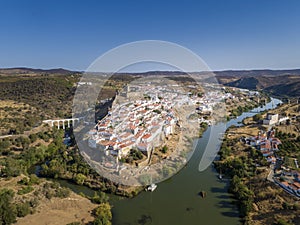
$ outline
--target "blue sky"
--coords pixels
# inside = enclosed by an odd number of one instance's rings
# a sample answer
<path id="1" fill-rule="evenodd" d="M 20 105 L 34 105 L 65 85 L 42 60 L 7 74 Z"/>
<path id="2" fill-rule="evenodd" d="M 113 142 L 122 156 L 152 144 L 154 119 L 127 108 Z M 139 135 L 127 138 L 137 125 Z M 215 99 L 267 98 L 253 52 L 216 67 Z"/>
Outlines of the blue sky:
<path id="1" fill-rule="evenodd" d="M 31 0 L 0 0 L 0 67 L 17 67 L 21 66 L 37 68 L 56 68 L 61 67 L 76 70 L 84 70 L 99 56 L 118 45 L 140 40 L 161 40 L 173 42 L 186 47 L 199 55 L 213 70 L 236 69 L 250 69 L 269 68 L 273 69 L 300 68 L 300 1 L 294 0 L 253 0 L 249 1 L 243 0 L 168 1 L 128 0 L 130 1 L 54 0 L 35 1 Z"/>

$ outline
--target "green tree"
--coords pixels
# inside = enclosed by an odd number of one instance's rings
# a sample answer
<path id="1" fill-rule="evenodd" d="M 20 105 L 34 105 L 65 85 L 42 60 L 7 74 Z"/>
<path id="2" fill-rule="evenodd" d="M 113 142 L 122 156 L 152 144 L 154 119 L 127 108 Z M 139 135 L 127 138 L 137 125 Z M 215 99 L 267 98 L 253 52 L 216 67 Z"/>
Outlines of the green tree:
<path id="1" fill-rule="evenodd" d="M 86 176 L 80 173 L 79 173 L 77 174 L 76 174 L 75 178 L 75 182 L 80 185 L 82 185 L 86 179 Z"/>
<path id="2" fill-rule="evenodd" d="M 261 114 L 257 114 L 253 116 L 253 120 L 257 122 L 261 120 L 262 120 L 262 115 Z"/>
<path id="3" fill-rule="evenodd" d="M 36 141 L 38 138 L 37 134 L 31 134 L 30 133 L 29 138 L 32 143 Z"/>
<path id="4" fill-rule="evenodd" d="M 108 202 L 109 198 L 105 193 L 100 191 L 99 194 L 96 192 L 95 192 L 93 197 L 91 199 L 92 202 L 97 204 L 104 203 Z"/>
<path id="5" fill-rule="evenodd" d="M 6 167 L 1 170 L 1 176 L 8 177 L 14 177 L 19 176 L 24 170 L 23 160 L 19 160 L 9 157 L 7 159 L 6 157 L 4 164 L 5 166 Z"/>
<path id="6" fill-rule="evenodd" d="M 70 189 L 63 187 L 61 187 L 57 189 L 56 192 L 55 196 L 60 198 L 64 198 L 69 197 L 71 192 Z"/>
<path id="7" fill-rule="evenodd" d="M 167 154 L 168 148 L 166 145 L 162 147 L 161 152 L 165 154 L 166 152 Z"/>
<path id="8" fill-rule="evenodd" d="M 203 93 L 199 92 L 197 94 L 198 97 L 203 97 Z"/>
<path id="9" fill-rule="evenodd" d="M 135 149 L 131 149 L 130 152 L 130 156 L 132 156 L 133 160 L 139 160 L 143 158 L 143 153 L 142 155 L 141 151 Z"/>
<path id="10" fill-rule="evenodd" d="M 30 213 L 31 211 L 29 202 L 24 202 L 26 203 L 21 203 L 16 205 L 17 216 L 20 217 L 24 217 Z"/>
<path id="11" fill-rule="evenodd" d="M 278 219 L 277 223 L 275 224 L 278 225 L 291 225 L 293 224 L 286 221 L 283 219 Z"/>
<path id="12" fill-rule="evenodd" d="M 4 141 L 0 141 L 0 149 L 3 150 L 7 149 L 10 145 L 10 142 L 7 140 L 2 140 Z"/>
<path id="13" fill-rule="evenodd" d="M 97 225 L 111 225 L 112 216 L 111 209 L 111 205 L 110 207 L 109 203 L 101 203 L 94 211 L 95 219 L 94 224 Z"/>
<path id="14" fill-rule="evenodd" d="M 0 224 L 7 225 L 14 223 L 16 219 L 16 211 L 14 205 L 12 204 L 14 193 L 12 190 L 5 189 L 1 189 L 3 190 L 0 190 Z"/>

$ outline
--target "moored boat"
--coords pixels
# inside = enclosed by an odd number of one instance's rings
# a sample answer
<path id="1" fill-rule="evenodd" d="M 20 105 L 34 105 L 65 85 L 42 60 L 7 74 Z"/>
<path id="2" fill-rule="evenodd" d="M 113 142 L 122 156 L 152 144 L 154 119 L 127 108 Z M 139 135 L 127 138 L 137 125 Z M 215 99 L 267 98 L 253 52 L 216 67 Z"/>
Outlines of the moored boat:
<path id="1" fill-rule="evenodd" d="M 157 185 L 153 183 L 147 187 L 146 190 L 149 191 L 153 192 L 157 187 Z"/>

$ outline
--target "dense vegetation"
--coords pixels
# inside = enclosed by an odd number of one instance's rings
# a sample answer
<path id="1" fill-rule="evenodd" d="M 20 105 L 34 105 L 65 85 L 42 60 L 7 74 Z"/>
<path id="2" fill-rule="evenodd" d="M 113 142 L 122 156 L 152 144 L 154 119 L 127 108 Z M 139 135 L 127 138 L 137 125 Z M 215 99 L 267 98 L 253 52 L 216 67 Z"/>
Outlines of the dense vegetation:
<path id="1" fill-rule="evenodd" d="M 267 164 L 266 160 L 263 158 L 261 153 L 254 149 L 250 148 L 244 149 L 245 153 L 249 154 L 249 157 L 242 155 L 237 155 L 234 157 L 231 156 L 238 150 L 235 146 L 235 143 L 239 140 L 225 140 L 222 145 L 220 152 L 220 160 L 215 163 L 217 169 L 223 173 L 230 177 L 231 181 L 229 191 L 233 194 L 238 201 L 241 216 L 245 219 L 250 212 L 251 213 L 254 194 L 249 188 L 245 180 L 246 178 L 255 176 L 258 172 L 256 169 L 256 163 Z"/>
<path id="2" fill-rule="evenodd" d="M 59 130 L 54 127 L 52 130 L 30 136 L 30 138 L 24 138 L 15 140 L 10 138 L 0 140 L 0 145 L 8 146 L 15 145 L 24 146 L 18 154 L 14 154 L 9 148 L 5 148 L 2 152 L 6 157 L 0 160 L 0 164 L 3 168 L 0 172 L 0 177 L 13 177 L 30 173 L 35 166 L 40 166 L 39 176 L 53 178 L 65 179 L 80 185 L 84 185 L 96 189 L 111 193 L 116 193 L 123 195 L 128 195 L 124 192 L 117 191 L 118 186 L 107 180 L 99 176 L 83 159 L 79 152 L 78 148 L 75 146 L 67 146 L 63 144 L 64 130 Z M 48 146 L 42 145 L 32 146 L 32 142 L 38 137 L 46 141 L 52 140 Z M 132 156 L 138 158 L 143 157 L 135 152 Z M 74 136 L 71 134 L 72 143 L 74 143 Z"/>
<path id="3" fill-rule="evenodd" d="M 27 174 L 29 169 L 38 164 L 43 163 L 51 159 L 55 154 L 59 154 L 59 152 L 66 150 L 66 146 L 63 143 L 63 130 L 59 130 L 53 129 L 52 131 L 48 131 L 42 132 L 29 136 L 29 138 L 25 137 L 19 137 L 17 138 L 11 137 L 0 140 L 0 145 L 7 147 L 1 150 L 2 155 L 8 155 L 0 160 L 0 164 L 3 167 L 0 173 L 0 177 L 13 177 L 18 176 L 23 173 L 23 174 Z M 37 137 L 45 141 L 53 140 L 48 146 L 39 144 L 35 146 L 32 144 L 36 141 Z M 14 146 L 18 147 L 16 152 L 11 150 L 14 150 Z"/>
<path id="4" fill-rule="evenodd" d="M 63 130 L 58 130 L 55 128 L 46 132 L 38 133 L 27 138 L 21 138 L 15 141 L 12 137 L 0 141 L 1 146 L 7 150 L 1 152 L 5 157 L 0 159 L 0 167 L 1 165 L 0 177 L 6 178 L 15 177 L 28 173 L 28 177 L 23 178 L 19 183 L 21 186 L 17 194 L 10 191 L 3 191 L 6 196 L 1 199 L 4 211 L 0 212 L 3 217 L 8 222 L 3 224 L 10 224 L 18 217 L 26 216 L 27 214 L 32 212 L 35 204 L 30 201 L 18 204 L 14 206 L 13 196 L 16 194 L 20 196 L 35 192 L 35 185 L 39 184 L 40 179 L 33 174 L 29 173 L 34 172 L 36 166 L 40 166 L 39 176 L 46 177 L 66 179 L 78 184 L 87 186 L 109 192 L 116 192 L 117 188 L 114 184 L 103 179 L 85 163 L 75 146 L 67 146 L 63 144 L 63 138 L 64 134 Z M 110 207 L 107 196 L 102 192 L 96 192 L 94 196 L 89 199 L 96 204 L 105 204 L 98 207 L 100 207 L 95 213 L 95 219 L 94 224 L 110 224 L 111 216 L 105 216 Z M 42 196 L 50 199 L 53 197 L 67 197 L 71 191 L 67 189 L 47 182 L 42 187 Z M 41 145 L 33 146 L 37 139 L 51 142 L 47 145 Z M 24 146 L 21 151 L 11 151 L 9 146 L 15 145 Z M 11 210 L 10 205 L 14 207 L 12 212 L 7 216 L 5 212 Z M 105 205 L 106 212 L 100 212 Z"/>
<path id="5" fill-rule="evenodd" d="M 11 190 L 6 189 L 2 189 L 1 191 L 0 189 L 0 224 L 12 224 L 16 219 L 16 208 L 15 210 L 14 205 L 12 202 L 14 196 L 14 192 Z"/>
<path id="6" fill-rule="evenodd" d="M 54 197 L 64 198 L 69 196 L 70 190 L 62 187 L 57 183 L 47 181 L 41 177 L 49 177 L 57 179 L 66 179 L 77 184 L 91 187 L 97 190 L 116 193 L 118 187 L 102 178 L 85 163 L 78 150 L 71 130 L 70 129 L 71 140 L 69 146 L 63 145 L 64 131 L 56 128 L 50 128 L 46 125 L 41 125 L 43 119 L 54 118 L 63 118 L 71 116 L 72 101 L 75 91 L 77 81 L 79 81 L 80 75 L 72 73 L 62 74 L 42 73 L 44 74 L 31 73 L 29 74 L 8 75 L 6 76 L 0 75 L 0 99 L 2 103 L 0 107 L 0 135 L 10 134 L 10 136 L 0 138 L 0 180 L 3 181 L 7 180 L 12 181 L 22 178 L 13 188 L 15 190 L 0 188 L 0 224 L 10 224 L 14 222 L 17 217 L 23 217 L 34 212 L 41 199 L 50 199 Z M 111 224 L 111 214 L 107 196 L 102 192 L 96 192 L 95 196 L 89 198 L 91 201 L 99 205 L 99 209 L 94 211 L 95 219 L 94 224 Z M 115 93 L 114 89 L 108 94 Z M 118 194 L 124 194 L 124 192 L 119 191 Z M 111 87 L 115 86 L 110 82 Z M 38 177 L 33 173 L 38 173 Z"/>
<path id="7" fill-rule="evenodd" d="M 93 211 L 94 217 L 95 215 L 95 220 L 93 221 L 93 225 L 111 225 L 112 215 L 111 210 L 111 206 L 107 203 L 102 203 Z"/>
<path id="8" fill-rule="evenodd" d="M 280 131 L 278 131 L 276 136 L 282 141 L 282 144 L 280 146 L 280 150 L 278 153 L 279 156 L 289 156 L 298 158 L 299 161 L 300 159 L 300 136 L 297 137 L 294 133 L 287 133 Z"/>
<path id="9" fill-rule="evenodd" d="M 29 214 L 34 213 L 35 209 L 39 204 L 39 199 L 44 198 L 51 199 L 52 197 L 67 198 L 70 194 L 70 190 L 66 188 L 61 187 L 58 183 L 43 182 L 43 184 L 39 189 L 36 185 L 40 184 L 40 180 L 34 175 L 31 175 L 29 178 L 25 177 L 20 181 L 18 185 L 20 185 L 22 189 L 20 189 L 16 194 L 13 190 L 5 188 L 0 189 L 0 224 L 4 224 L 8 225 L 14 223 L 18 217 L 24 217 Z M 35 188 L 32 187 L 35 185 Z"/>
<path id="10" fill-rule="evenodd" d="M 75 92 L 75 88 L 74 84 L 78 79 L 78 77 L 70 76 L 67 77 L 63 76 L 40 76 L 31 78 L 25 77 L 16 79 L 9 77 L 0 77 L 0 100 L 12 100 L 16 102 L 23 102 L 28 104 L 32 107 L 34 107 L 43 112 L 42 114 L 45 118 L 50 117 L 65 117 L 70 115 L 71 106 L 73 96 Z"/>
<path id="11" fill-rule="evenodd" d="M 24 131 L 27 131 L 42 124 L 42 120 L 53 118 L 63 118 L 70 117 L 73 97 L 76 89 L 76 82 L 79 81 L 79 74 L 67 75 L 61 75 L 37 74 L 29 76 L 25 74 L 24 75 L 6 76 L 0 76 L 0 98 L 1 102 L 0 111 L 0 135 L 11 134 L 23 134 Z"/>
<path id="12" fill-rule="evenodd" d="M 220 159 L 215 162 L 215 168 L 230 178 L 230 186 L 229 190 L 237 200 L 240 212 L 240 215 L 243 219 L 244 224 L 252 224 L 253 214 L 255 214 L 255 220 L 258 221 L 260 217 L 266 219 L 265 221 L 269 221 L 273 220 L 273 225 L 282 224 L 298 224 L 299 217 L 294 215 L 298 212 L 299 206 L 297 202 L 293 200 L 292 196 L 286 193 L 272 182 L 266 180 L 269 173 L 268 168 L 270 164 L 256 148 L 245 145 L 240 137 L 236 138 L 227 137 L 223 142 L 219 153 Z M 276 137 L 280 139 L 282 143 L 279 147 L 280 150 L 276 152 L 276 155 L 285 159 L 284 162 L 289 167 L 288 162 L 291 161 L 293 170 L 297 170 L 294 163 L 294 158 L 300 159 L 300 136 L 287 127 L 290 126 L 283 124 L 280 128 L 276 128 Z M 232 127 L 226 132 L 233 133 L 240 133 L 239 128 Z M 262 118 L 262 114 L 258 114 L 253 117 L 253 121 L 259 122 Z M 270 204 L 270 209 L 261 211 L 258 207 L 268 207 L 262 204 Z M 299 121 L 293 120 L 294 127 L 299 126 Z M 292 132 L 285 132 L 282 130 L 289 130 Z M 252 124 L 248 126 L 254 126 Z"/>

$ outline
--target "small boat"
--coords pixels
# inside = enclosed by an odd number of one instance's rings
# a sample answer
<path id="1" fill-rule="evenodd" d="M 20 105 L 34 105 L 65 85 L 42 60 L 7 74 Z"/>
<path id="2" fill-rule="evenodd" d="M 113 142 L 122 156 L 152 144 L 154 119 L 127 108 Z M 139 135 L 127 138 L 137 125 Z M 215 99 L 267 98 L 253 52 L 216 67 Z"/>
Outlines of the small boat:
<path id="1" fill-rule="evenodd" d="M 218 177 L 221 181 L 223 179 L 221 169 L 220 170 Z"/>
<path id="2" fill-rule="evenodd" d="M 152 184 L 148 186 L 146 190 L 149 191 L 153 192 L 157 187 L 157 185 L 153 183 Z"/>

